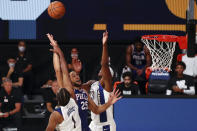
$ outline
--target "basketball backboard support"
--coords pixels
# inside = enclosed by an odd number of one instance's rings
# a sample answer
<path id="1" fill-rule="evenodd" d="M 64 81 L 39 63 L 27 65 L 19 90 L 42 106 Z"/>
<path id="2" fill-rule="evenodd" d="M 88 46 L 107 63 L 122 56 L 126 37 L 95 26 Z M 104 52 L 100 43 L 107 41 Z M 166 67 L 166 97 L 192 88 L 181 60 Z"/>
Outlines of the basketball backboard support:
<path id="1" fill-rule="evenodd" d="M 188 43 L 187 48 L 188 46 L 187 51 L 187 56 L 190 57 L 194 57 L 196 53 L 196 47 L 197 45 L 195 44 L 196 42 L 196 25 L 197 23 L 194 17 L 194 12 L 195 14 L 194 9 L 196 3 L 197 5 L 197 0 L 189 0 L 188 8 L 186 14 L 187 17 L 186 22 L 186 27 L 187 39 L 188 37 L 187 41 L 187 45 Z"/>

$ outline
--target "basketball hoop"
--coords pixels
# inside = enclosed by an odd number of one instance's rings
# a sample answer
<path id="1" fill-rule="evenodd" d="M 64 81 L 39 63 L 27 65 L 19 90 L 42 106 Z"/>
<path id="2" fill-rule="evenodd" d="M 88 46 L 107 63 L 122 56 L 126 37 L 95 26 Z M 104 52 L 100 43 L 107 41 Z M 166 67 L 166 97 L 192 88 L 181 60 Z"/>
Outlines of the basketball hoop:
<path id="1" fill-rule="evenodd" d="M 166 71 L 170 71 L 171 69 L 171 67 L 173 56 L 175 49 L 176 44 L 178 36 L 172 35 L 144 35 L 146 36 L 142 36 L 142 43 L 143 41 L 149 50 L 152 58 L 152 66 L 149 68 L 153 71 L 163 71 L 161 72 L 168 70 Z"/>

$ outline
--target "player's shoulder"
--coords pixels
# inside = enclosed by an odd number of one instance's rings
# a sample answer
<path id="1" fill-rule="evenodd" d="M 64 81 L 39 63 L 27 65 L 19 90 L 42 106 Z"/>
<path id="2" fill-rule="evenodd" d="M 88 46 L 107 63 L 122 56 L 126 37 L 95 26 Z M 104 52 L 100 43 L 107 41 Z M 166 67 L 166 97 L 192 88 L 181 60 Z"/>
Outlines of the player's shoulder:
<path id="1" fill-rule="evenodd" d="M 94 82 L 91 86 L 91 90 L 92 89 L 98 88 L 99 84 L 99 81 Z"/>
<path id="2" fill-rule="evenodd" d="M 183 74 L 183 76 L 187 79 L 193 80 L 195 78 L 189 75 Z"/>

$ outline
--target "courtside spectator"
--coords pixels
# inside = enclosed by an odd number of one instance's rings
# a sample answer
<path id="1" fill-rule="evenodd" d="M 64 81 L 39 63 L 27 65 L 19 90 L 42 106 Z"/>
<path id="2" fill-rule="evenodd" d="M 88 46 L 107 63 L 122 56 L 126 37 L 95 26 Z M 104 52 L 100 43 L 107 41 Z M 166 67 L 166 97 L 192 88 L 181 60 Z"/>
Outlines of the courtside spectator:
<path id="1" fill-rule="evenodd" d="M 176 70 L 175 68 L 176 75 L 170 79 L 169 83 L 168 84 L 169 89 L 167 89 L 166 94 L 167 95 L 195 95 L 195 90 L 194 81 L 193 77 L 192 77 L 188 75 L 183 74 L 183 73 L 186 68 L 186 66 L 184 62 L 178 62 L 176 65 Z"/>
<path id="2" fill-rule="evenodd" d="M 51 85 L 51 89 L 50 87 L 46 88 L 43 89 L 43 96 L 47 109 L 46 113 L 45 114 L 45 125 L 46 127 L 50 116 L 50 115 L 54 110 L 57 104 L 56 94 L 59 88 L 57 81 L 58 80 L 54 80 Z"/>
<path id="3" fill-rule="evenodd" d="M 20 91 L 15 88 L 12 87 L 12 81 L 10 79 L 6 78 L 3 81 L 3 87 L 0 91 L 0 130 L 2 131 L 2 128 L 10 126 L 17 127 L 18 130 L 22 129 L 21 128 L 21 107 L 22 95 Z"/>
<path id="4" fill-rule="evenodd" d="M 84 64 L 86 63 L 82 63 L 82 61 L 80 57 L 79 56 L 79 52 L 77 48 L 72 48 L 71 50 L 70 57 L 68 59 L 68 68 L 70 71 L 73 70 L 77 73 L 80 74 L 80 78 L 81 77 L 83 82 L 85 82 L 85 68 Z"/>
<path id="5" fill-rule="evenodd" d="M 138 84 L 137 82 L 132 80 L 132 73 L 130 72 L 126 72 L 124 73 L 123 74 L 123 82 L 121 82 L 121 83 L 117 85 L 116 90 L 119 89 L 119 92 L 120 90 L 122 96 L 128 96 L 135 95 L 139 95 L 140 93 L 139 89 Z"/>
<path id="6" fill-rule="evenodd" d="M 14 58 L 10 58 L 7 60 L 8 68 L 3 74 L 2 81 L 6 78 L 8 78 L 12 80 L 12 86 L 17 88 L 21 88 L 23 85 L 23 77 L 21 72 L 16 68 L 15 63 L 16 65 L 16 60 Z"/>

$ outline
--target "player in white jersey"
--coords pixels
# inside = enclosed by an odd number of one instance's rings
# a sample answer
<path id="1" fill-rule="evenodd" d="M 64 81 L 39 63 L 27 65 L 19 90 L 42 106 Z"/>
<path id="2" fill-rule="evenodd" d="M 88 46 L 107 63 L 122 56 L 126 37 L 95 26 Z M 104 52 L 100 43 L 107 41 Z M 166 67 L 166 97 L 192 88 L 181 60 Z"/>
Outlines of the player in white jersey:
<path id="1" fill-rule="evenodd" d="M 108 51 L 107 46 L 108 33 L 107 31 L 103 33 L 103 37 L 102 42 L 103 46 L 101 64 L 101 70 L 99 73 L 100 80 L 92 84 L 91 88 L 90 89 L 90 94 L 92 98 L 96 105 L 102 105 L 106 103 L 107 102 L 111 92 L 112 92 L 113 88 L 112 83 L 112 78 L 109 67 Z M 91 111 L 91 116 L 92 120 L 89 126 L 92 131 L 116 131 L 116 125 L 113 116 L 113 105 L 111 105 L 106 111 L 101 113 L 102 114 L 96 114 L 92 112 Z"/>
<path id="2" fill-rule="evenodd" d="M 70 95 L 68 91 L 64 88 L 60 88 L 60 89 L 57 94 L 58 107 L 57 107 L 51 115 L 49 121 L 46 131 L 54 131 L 56 129 L 58 131 L 81 131 L 81 121 L 79 116 L 78 107 L 74 99 L 70 98 Z"/>

